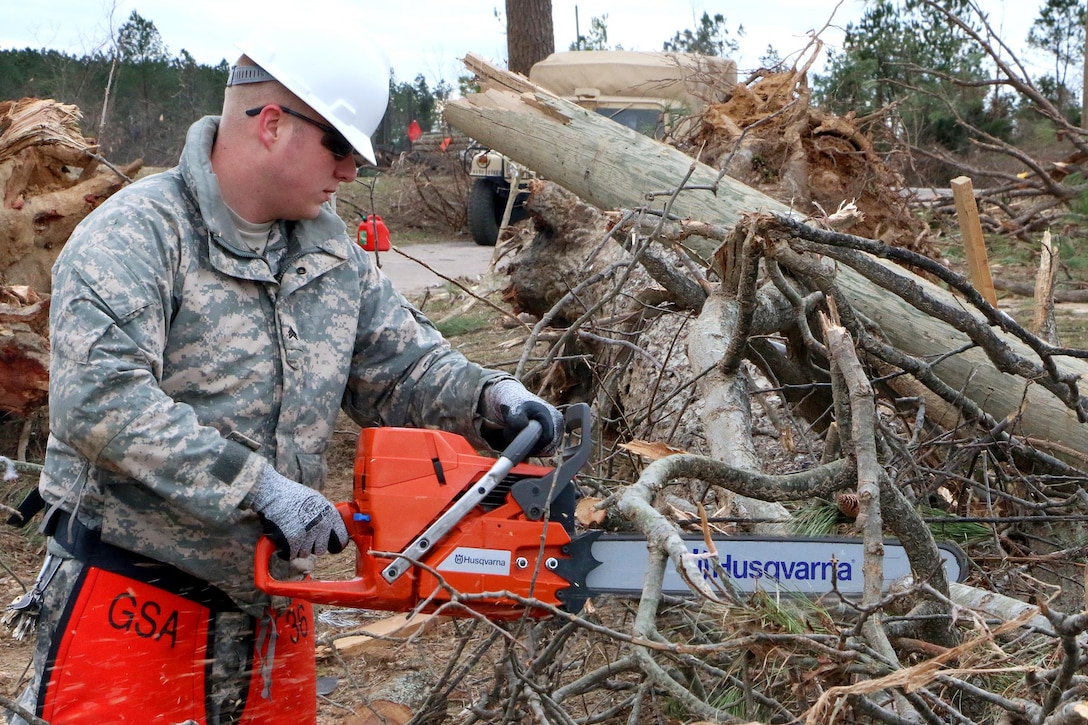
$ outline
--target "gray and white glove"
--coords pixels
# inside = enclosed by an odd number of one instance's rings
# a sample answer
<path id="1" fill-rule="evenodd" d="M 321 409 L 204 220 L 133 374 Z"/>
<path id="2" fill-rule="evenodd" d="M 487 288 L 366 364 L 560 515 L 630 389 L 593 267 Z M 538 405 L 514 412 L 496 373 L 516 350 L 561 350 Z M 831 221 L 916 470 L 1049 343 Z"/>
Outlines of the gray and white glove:
<path id="1" fill-rule="evenodd" d="M 541 436 L 529 455 L 546 456 L 554 454 L 561 444 L 565 430 L 564 416 L 555 407 L 530 392 L 518 381 L 506 378 L 489 385 L 484 390 L 481 409 L 486 421 L 502 428 L 489 430 L 485 424 L 483 435 L 486 441 L 496 450 L 501 450 L 516 438 L 519 432 L 527 426 L 530 420 L 537 421 L 542 426 Z"/>
<path id="2" fill-rule="evenodd" d="M 349 539 L 343 520 L 333 503 L 316 491 L 281 475 L 270 466 L 266 466 L 258 482 L 242 502 L 260 515 L 265 532 L 274 542 L 281 557 L 288 559 L 342 552 Z"/>

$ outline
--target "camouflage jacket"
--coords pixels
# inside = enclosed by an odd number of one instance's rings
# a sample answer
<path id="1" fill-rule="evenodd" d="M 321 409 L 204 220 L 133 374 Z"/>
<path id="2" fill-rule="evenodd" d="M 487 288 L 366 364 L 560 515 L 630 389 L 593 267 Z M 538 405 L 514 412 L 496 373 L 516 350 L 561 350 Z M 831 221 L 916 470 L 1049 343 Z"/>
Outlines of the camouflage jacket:
<path id="1" fill-rule="evenodd" d="M 128 186 L 87 217 L 75 230 L 54 267 L 51 326 L 50 437 L 40 487 L 46 502 L 75 514 L 108 542 L 171 564 L 218 586 L 252 612 L 268 601 L 253 588 L 252 550 L 261 527 L 252 514 L 238 507 L 268 460 L 283 475 L 321 490 L 326 477 L 325 454 L 339 408 L 360 424 L 433 426 L 457 432 L 481 446 L 477 402 L 485 384 L 503 375 L 467 361 L 398 292 L 347 234 L 343 223 L 329 207 L 315 220 L 278 224 L 287 241 L 287 257 L 277 278 L 264 258 L 244 247 L 221 198 L 209 158 L 218 119 L 204 118 L 191 127 L 179 166 Z"/>

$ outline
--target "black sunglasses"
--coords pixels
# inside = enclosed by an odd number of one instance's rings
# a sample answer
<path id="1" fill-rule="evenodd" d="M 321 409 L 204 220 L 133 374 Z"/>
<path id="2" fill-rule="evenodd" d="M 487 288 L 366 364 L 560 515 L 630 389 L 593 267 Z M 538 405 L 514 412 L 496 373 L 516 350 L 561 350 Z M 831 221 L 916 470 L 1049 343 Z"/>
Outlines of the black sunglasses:
<path id="1" fill-rule="evenodd" d="M 320 142 L 334 157 L 338 162 L 351 155 L 357 168 L 363 167 L 365 159 L 355 150 L 350 142 L 336 129 L 332 126 L 315 120 L 282 105 L 276 105 L 284 113 L 304 121 L 318 128 L 324 132 Z M 245 111 L 246 116 L 253 117 L 259 114 L 266 106 L 262 106 Z"/>

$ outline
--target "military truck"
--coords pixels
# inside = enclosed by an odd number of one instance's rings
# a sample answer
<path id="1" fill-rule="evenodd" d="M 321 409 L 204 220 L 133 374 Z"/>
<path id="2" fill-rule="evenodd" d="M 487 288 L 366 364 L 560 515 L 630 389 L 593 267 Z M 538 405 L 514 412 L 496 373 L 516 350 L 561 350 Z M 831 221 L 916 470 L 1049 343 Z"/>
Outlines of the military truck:
<path id="1" fill-rule="evenodd" d="M 728 93 L 737 82 L 736 64 L 729 59 L 673 53 L 627 51 L 571 51 L 554 53 L 530 69 L 529 80 L 567 100 L 606 116 L 640 133 L 660 139 L 683 119 L 700 113 L 708 101 L 725 99 L 722 92 Z M 494 150 L 474 145 L 465 154 L 466 169 L 472 180 L 468 201 L 467 218 L 473 240 L 479 245 L 492 246 L 496 243 L 511 193 L 515 194 L 508 223 L 515 223 L 524 217 L 525 183 L 533 175 L 530 170 L 520 168 L 512 161 Z"/>

